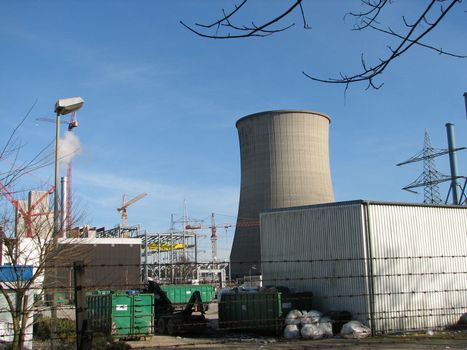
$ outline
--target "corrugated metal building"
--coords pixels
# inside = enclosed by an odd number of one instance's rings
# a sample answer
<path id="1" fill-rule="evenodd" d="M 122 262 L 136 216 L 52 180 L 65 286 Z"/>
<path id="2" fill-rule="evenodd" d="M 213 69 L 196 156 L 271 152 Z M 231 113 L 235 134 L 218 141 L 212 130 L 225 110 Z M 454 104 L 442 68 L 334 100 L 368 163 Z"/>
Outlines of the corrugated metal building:
<path id="1" fill-rule="evenodd" d="M 334 310 L 347 310 L 353 312 L 354 318 L 370 326 L 374 333 L 379 333 L 440 327 L 455 323 L 467 309 L 467 207 L 406 204 L 359 201 L 346 202 L 271 210 L 261 214 L 261 258 L 264 284 L 285 285 L 300 291 L 312 291 L 315 295 L 315 307 L 323 311 Z"/>

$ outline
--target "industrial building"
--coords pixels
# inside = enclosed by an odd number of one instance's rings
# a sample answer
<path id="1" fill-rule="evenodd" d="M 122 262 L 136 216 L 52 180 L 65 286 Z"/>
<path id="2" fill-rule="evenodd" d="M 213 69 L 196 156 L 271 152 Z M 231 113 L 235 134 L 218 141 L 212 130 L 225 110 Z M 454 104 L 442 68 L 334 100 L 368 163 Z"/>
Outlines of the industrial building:
<path id="1" fill-rule="evenodd" d="M 85 280 L 82 287 L 89 291 L 101 289 L 107 289 L 124 290 L 140 288 L 142 283 L 141 254 L 141 239 L 137 238 L 69 238 L 59 240 L 58 245 L 58 252 L 55 258 L 58 265 L 57 272 L 46 269 L 46 273 L 45 280 L 48 285 L 53 285 L 63 296 L 66 300 L 72 300 L 74 291 L 73 274 L 73 263 L 76 261 L 83 261 L 85 268 Z M 55 272 L 57 275 L 55 283 L 51 282 L 55 279 Z"/>
<path id="2" fill-rule="evenodd" d="M 2 265 L 0 268 L 0 285 L 2 289 L 0 293 L 0 344 L 11 343 L 14 337 L 14 330 L 13 319 L 11 311 L 15 311 L 8 302 L 8 300 L 16 306 L 17 298 L 17 289 L 29 281 L 33 274 L 33 266 L 18 265 L 14 266 L 10 265 Z M 24 311 L 18 319 L 19 322 L 24 322 L 24 347 L 27 349 L 33 349 L 33 329 L 34 313 L 33 306 L 35 290 L 33 288 L 26 290 L 22 298 Z"/>
<path id="3" fill-rule="evenodd" d="M 239 208 L 236 229 L 230 258 L 232 276 L 243 276 L 250 272 L 253 265 L 257 273 L 261 270 L 260 253 L 259 213 L 269 209 L 330 202 L 334 200 L 329 161 L 328 140 L 328 133 L 330 118 L 324 114 L 310 111 L 292 110 L 277 110 L 249 115 L 238 120 L 236 124 L 239 136 L 241 160 L 241 184 Z"/>
<path id="4" fill-rule="evenodd" d="M 443 327 L 455 323 L 466 310 L 467 296 L 465 268 L 467 264 L 467 206 L 457 206 L 372 202 L 354 201 L 271 210 L 261 214 L 261 257 L 264 284 L 289 286 L 297 291 L 311 291 L 314 295 L 314 307 L 322 311 L 339 310 L 349 310 L 356 319 L 370 326 L 374 334 L 390 332 Z"/>

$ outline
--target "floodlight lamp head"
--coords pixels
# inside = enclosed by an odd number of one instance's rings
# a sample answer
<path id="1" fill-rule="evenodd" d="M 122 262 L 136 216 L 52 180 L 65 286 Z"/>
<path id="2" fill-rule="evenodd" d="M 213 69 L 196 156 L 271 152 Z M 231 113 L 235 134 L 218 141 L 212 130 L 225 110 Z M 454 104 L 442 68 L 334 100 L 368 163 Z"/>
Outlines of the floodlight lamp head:
<path id="1" fill-rule="evenodd" d="M 74 97 L 70 98 L 62 99 L 57 100 L 56 104 L 55 105 L 55 110 L 54 110 L 57 115 L 63 115 L 76 111 L 80 109 L 84 103 L 84 100 L 80 97 Z"/>

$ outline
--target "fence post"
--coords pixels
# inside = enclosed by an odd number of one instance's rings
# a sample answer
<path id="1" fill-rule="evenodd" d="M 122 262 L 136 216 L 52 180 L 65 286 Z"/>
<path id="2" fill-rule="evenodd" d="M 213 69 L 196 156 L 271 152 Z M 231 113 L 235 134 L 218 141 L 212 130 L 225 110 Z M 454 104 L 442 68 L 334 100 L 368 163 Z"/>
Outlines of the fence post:
<path id="1" fill-rule="evenodd" d="M 75 312 L 76 326 L 76 338 L 77 350 L 86 350 L 91 349 L 92 342 L 89 336 L 88 329 L 87 325 L 88 325 L 87 315 L 86 298 L 85 289 L 83 288 L 85 279 L 85 267 L 83 261 L 76 261 L 73 263 L 74 281 Z"/>

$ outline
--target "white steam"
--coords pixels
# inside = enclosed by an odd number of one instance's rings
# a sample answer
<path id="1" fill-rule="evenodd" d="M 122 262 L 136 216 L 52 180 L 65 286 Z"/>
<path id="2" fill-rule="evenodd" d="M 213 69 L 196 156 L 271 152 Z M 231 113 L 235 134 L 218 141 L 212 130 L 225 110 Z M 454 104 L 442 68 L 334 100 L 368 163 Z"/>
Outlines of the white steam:
<path id="1" fill-rule="evenodd" d="M 60 162 L 64 167 L 68 166 L 74 157 L 82 153 L 82 148 L 79 139 L 77 135 L 69 131 L 67 131 L 64 136 L 64 138 L 60 140 Z"/>

